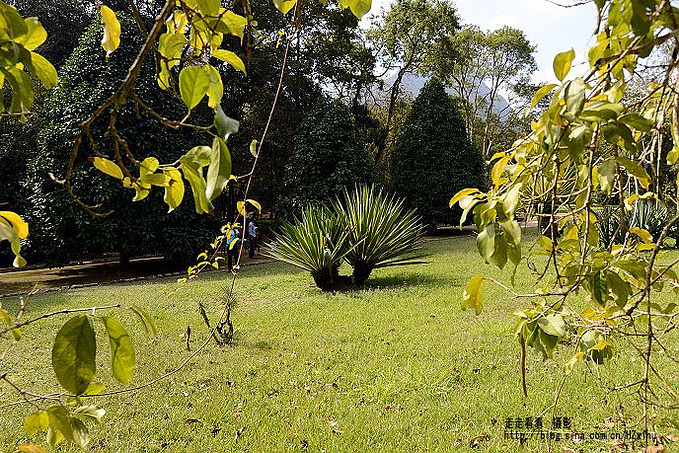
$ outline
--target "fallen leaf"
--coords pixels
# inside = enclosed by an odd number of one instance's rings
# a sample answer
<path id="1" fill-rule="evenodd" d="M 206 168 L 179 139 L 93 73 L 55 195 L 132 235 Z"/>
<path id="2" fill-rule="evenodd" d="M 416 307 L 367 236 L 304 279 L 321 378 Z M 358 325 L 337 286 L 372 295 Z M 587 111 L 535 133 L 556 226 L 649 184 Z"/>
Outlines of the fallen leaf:
<path id="1" fill-rule="evenodd" d="M 577 453 L 576 450 L 572 449 L 568 447 L 564 446 L 563 448 L 563 452 L 566 453 Z"/>
<path id="2" fill-rule="evenodd" d="M 642 451 L 645 453 L 663 453 L 666 451 L 663 445 L 661 443 L 660 445 L 654 446 L 648 446 Z"/>
<path id="3" fill-rule="evenodd" d="M 475 448 L 479 447 L 482 442 L 490 440 L 490 436 L 486 433 L 478 435 L 471 439 L 470 444 L 470 448 Z"/>
<path id="4" fill-rule="evenodd" d="M 234 442 L 238 442 L 239 439 L 243 434 L 246 430 L 247 428 L 248 427 L 244 426 L 239 429 L 238 429 L 234 438 Z"/>

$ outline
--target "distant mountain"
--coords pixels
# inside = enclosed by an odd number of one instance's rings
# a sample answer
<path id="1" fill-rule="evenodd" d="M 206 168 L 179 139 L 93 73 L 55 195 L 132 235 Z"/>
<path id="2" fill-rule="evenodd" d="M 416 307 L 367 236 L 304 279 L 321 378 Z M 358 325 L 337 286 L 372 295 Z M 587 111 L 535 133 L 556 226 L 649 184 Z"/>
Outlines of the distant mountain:
<path id="1" fill-rule="evenodd" d="M 405 92 L 413 97 L 416 97 L 428 79 L 429 78 L 422 77 L 414 73 L 406 73 L 402 80 L 401 89 Z M 494 111 L 503 113 L 501 115 L 503 119 L 509 112 L 510 105 L 503 96 L 498 95 L 494 103 Z M 477 97 L 483 98 L 490 92 L 490 88 L 484 82 L 480 82 Z M 395 74 L 386 80 L 386 88 L 390 88 L 393 84 L 396 78 Z M 452 88 L 447 88 L 448 94 L 459 96 Z M 468 99 L 469 101 L 473 101 L 473 99 Z"/>

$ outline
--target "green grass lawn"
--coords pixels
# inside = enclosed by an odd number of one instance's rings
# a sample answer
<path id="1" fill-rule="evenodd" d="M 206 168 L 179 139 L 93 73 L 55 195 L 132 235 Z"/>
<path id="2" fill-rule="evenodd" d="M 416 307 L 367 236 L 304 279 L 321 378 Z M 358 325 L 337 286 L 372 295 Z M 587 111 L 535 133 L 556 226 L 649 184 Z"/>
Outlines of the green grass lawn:
<path id="1" fill-rule="evenodd" d="M 221 349 L 212 344 L 178 373 L 146 390 L 97 400 L 108 411 L 101 425 L 92 429 L 92 451 L 149 451 L 180 452 L 237 451 L 266 452 L 291 451 L 548 451 L 548 442 L 534 439 L 522 447 L 517 440 L 504 439 L 506 419 L 536 417 L 552 404 L 564 364 L 573 352 L 567 346 L 558 350 L 553 361 L 544 361 L 529 348 L 527 361 L 529 397 L 523 397 L 520 384 L 518 343 L 512 332 L 511 312 L 528 301 L 517 301 L 489 283 L 484 290 L 485 310 L 480 316 L 460 309 L 461 292 L 468 279 L 480 271 L 508 282 L 512 270 L 500 272 L 483 263 L 474 248 L 473 236 L 438 239 L 427 243 L 428 264 L 376 270 L 364 290 L 335 295 L 319 292 L 308 275 L 282 263 L 243 267 L 237 285 L 238 305 L 233 315 L 236 331 L 235 345 Z M 192 348 L 198 347 L 208 334 L 196 307 L 202 301 L 216 318 L 227 282 L 227 274 L 214 271 L 167 297 L 166 293 L 176 288 L 174 280 L 157 280 L 40 295 L 33 299 L 27 316 L 64 308 L 116 303 L 137 304 L 155 316 L 160 330 L 158 340 L 148 338 L 131 313 L 123 312 L 116 316 L 127 326 L 137 348 L 137 368 L 134 383 L 140 384 L 174 368 L 186 355 L 186 328 L 192 326 Z M 610 392 L 607 388 L 635 380 L 641 366 L 623 350 L 614 362 L 601 367 L 580 365 L 565 384 L 556 415 L 570 418 L 574 431 L 586 434 L 583 442 L 561 440 L 552 444 L 553 451 L 611 451 L 611 440 L 590 440 L 589 433 L 637 429 L 642 406 L 630 391 Z M 24 329 L 24 338 L 7 354 L 11 378 L 32 390 L 49 392 L 57 381 L 49 367 L 51 343 L 66 315 Z M 30 438 L 23 432 L 22 420 L 31 407 L 0 408 L 0 450 L 12 451 L 19 441 L 45 442 L 43 433 Z M 98 324 L 99 350 L 98 379 L 116 389 L 108 364 L 108 344 Z M 654 429 L 667 436 L 676 432 L 670 425 L 671 413 L 659 411 L 652 420 Z M 524 268 L 516 276 L 520 289 L 532 290 L 532 279 Z M 20 399 L 10 388 L 0 386 L 0 405 Z M 670 363 L 663 365 L 673 384 L 679 383 Z M 17 298 L 3 299 L 4 307 L 16 311 Z M 552 411 L 544 416 L 545 429 L 551 426 Z M 667 339 L 675 353 L 679 344 L 676 338 Z M 478 449 L 469 447 L 477 435 Z"/>

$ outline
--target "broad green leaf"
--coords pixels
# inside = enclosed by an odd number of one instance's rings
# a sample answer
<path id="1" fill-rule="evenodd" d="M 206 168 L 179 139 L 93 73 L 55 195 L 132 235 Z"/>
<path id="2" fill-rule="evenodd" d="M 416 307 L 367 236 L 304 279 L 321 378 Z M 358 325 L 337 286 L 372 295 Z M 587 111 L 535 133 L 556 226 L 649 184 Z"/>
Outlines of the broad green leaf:
<path id="1" fill-rule="evenodd" d="M 188 66 L 181 70 L 179 77 L 179 88 L 182 99 L 190 111 L 203 99 L 210 85 L 210 77 L 200 66 Z"/>
<path id="2" fill-rule="evenodd" d="M 261 215 L 262 208 L 260 203 L 253 199 L 247 199 L 246 202 L 250 204 L 256 208 Z"/>
<path id="3" fill-rule="evenodd" d="M 563 337 L 565 334 L 565 324 L 563 319 L 561 315 L 554 314 L 550 314 L 545 316 L 541 317 L 536 321 L 538 325 L 543 332 L 549 335 L 557 337 Z"/>
<path id="4" fill-rule="evenodd" d="M 71 422 L 71 418 L 66 408 L 60 405 L 55 405 L 48 408 L 47 411 L 49 424 L 49 428 L 53 431 L 57 431 L 64 437 L 69 440 L 73 440 L 73 426 Z M 55 434 L 56 443 L 58 443 L 59 436 Z"/>
<path id="5" fill-rule="evenodd" d="M 573 49 L 557 54 L 554 59 L 553 64 L 554 73 L 559 81 L 563 81 L 569 72 L 571 68 L 572 62 L 575 56 L 575 53 Z"/>
<path id="6" fill-rule="evenodd" d="M 645 229 L 644 229 L 637 227 L 631 227 L 633 228 L 629 228 L 629 233 L 634 234 L 641 238 L 644 242 L 648 243 L 652 243 L 653 242 L 653 238 L 650 232 L 649 232 Z"/>
<path id="7" fill-rule="evenodd" d="M 463 198 L 463 197 L 478 193 L 480 193 L 479 189 L 473 188 L 466 188 L 459 191 L 453 196 L 449 202 L 449 207 L 451 208 Z"/>
<path id="8" fill-rule="evenodd" d="M 139 318 L 147 333 L 150 333 L 153 337 L 157 337 L 158 330 L 155 322 L 151 316 L 144 310 L 137 306 L 132 306 L 128 308 Z"/>
<path id="9" fill-rule="evenodd" d="M 183 179 L 180 172 L 175 168 L 164 170 L 165 175 L 171 179 L 166 187 L 165 186 L 164 201 L 168 206 L 169 208 L 168 212 L 170 212 L 177 208 L 183 201 L 185 190 Z"/>
<path id="10" fill-rule="evenodd" d="M 503 209 L 505 214 L 509 219 L 513 218 L 519 203 L 520 199 L 520 195 L 522 187 L 522 183 L 518 183 L 513 185 L 511 189 L 507 193 L 503 199 Z"/>
<path id="11" fill-rule="evenodd" d="M 505 234 L 496 234 L 494 241 L 494 249 L 493 253 L 490 257 L 490 263 L 502 270 L 506 264 L 507 260 L 507 243 Z"/>
<path id="12" fill-rule="evenodd" d="M 235 69 L 241 71 L 245 74 L 246 73 L 246 69 L 244 64 L 240 57 L 237 56 L 234 52 L 223 49 L 217 49 L 213 51 L 212 56 L 221 60 L 231 65 Z"/>
<path id="13" fill-rule="evenodd" d="M 359 19 L 363 18 L 363 16 L 369 12 L 372 4 L 372 0 L 340 0 L 340 5 L 347 4 L 350 9 L 354 15 Z"/>
<path id="14" fill-rule="evenodd" d="M 463 293 L 462 309 L 473 308 L 477 316 L 481 313 L 483 308 L 482 293 L 484 279 L 483 275 L 480 274 L 473 277 L 467 284 Z"/>
<path id="15" fill-rule="evenodd" d="M 231 174 L 231 156 L 225 141 L 216 136 L 213 141 L 212 151 L 210 164 L 208 168 L 207 175 L 206 196 L 208 200 L 213 200 L 221 194 Z"/>
<path id="16" fill-rule="evenodd" d="M 605 305 L 608 297 L 608 291 L 607 284 L 605 278 L 602 278 L 600 270 L 593 274 L 592 279 L 592 298 L 600 305 Z"/>
<path id="17" fill-rule="evenodd" d="M 106 174 L 115 178 L 122 180 L 124 177 L 123 173 L 121 169 L 117 164 L 110 160 L 105 158 L 99 157 L 90 158 L 91 161 L 97 169 Z"/>
<path id="18" fill-rule="evenodd" d="M 4 71 L 4 75 L 9 83 L 12 90 L 12 100 L 9 111 L 12 113 L 24 113 L 29 112 L 33 104 L 34 99 L 33 82 L 26 72 L 19 70 L 16 66 L 8 71 Z"/>
<path id="19" fill-rule="evenodd" d="M 208 99 L 208 106 L 213 109 L 217 107 L 221 101 L 223 94 L 223 83 L 221 77 L 219 73 L 215 68 L 208 64 L 204 66 L 205 71 L 207 72 L 210 78 L 210 84 L 207 91 Z"/>
<path id="20" fill-rule="evenodd" d="M 16 39 L 16 42 L 22 45 L 28 50 L 32 51 L 44 43 L 47 37 L 46 31 L 37 18 L 33 17 L 25 18 L 25 24 L 27 27 L 27 32 Z"/>
<path id="21" fill-rule="evenodd" d="M 238 121 L 227 116 L 222 109 L 221 105 L 217 105 L 214 111 L 215 111 L 214 124 L 218 135 L 226 141 L 228 139 L 229 135 L 237 133 L 240 125 Z"/>
<path id="22" fill-rule="evenodd" d="M 202 174 L 202 167 L 193 159 L 192 159 L 186 155 L 180 158 L 181 170 L 184 175 L 185 179 L 189 182 L 194 200 L 196 212 L 199 214 L 207 213 L 211 212 L 214 208 L 211 202 L 206 197 L 206 182 Z"/>
<path id="23" fill-rule="evenodd" d="M 239 37 L 242 41 L 244 33 L 244 28 L 247 24 L 247 19 L 240 15 L 234 13 L 230 10 L 226 10 L 221 12 L 220 24 L 226 27 L 226 30 L 221 30 L 221 26 L 219 31 L 225 33 L 227 32 L 233 35 Z"/>
<path id="24" fill-rule="evenodd" d="M 631 287 L 629 283 L 625 281 L 619 276 L 613 272 L 606 272 L 606 279 L 607 285 L 611 290 L 615 297 L 616 303 L 620 308 L 624 308 L 626 304 L 631 293 Z"/>
<path id="25" fill-rule="evenodd" d="M 615 182 L 616 176 L 616 164 L 613 158 L 605 161 L 599 165 L 597 173 L 597 178 L 601 189 L 605 194 L 610 194 L 613 188 Z"/>
<path id="26" fill-rule="evenodd" d="M 43 85 L 48 89 L 56 86 L 58 82 L 57 72 L 53 65 L 46 59 L 40 55 L 34 52 L 31 52 L 31 63 L 35 76 L 39 78 Z"/>
<path id="27" fill-rule="evenodd" d="M 4 30 L 10 38 L 18 38 L 28 33 L 28 25 L 15 8 L 3 2 L 0 2 L 0 25 L 4 25 Z"/>
<path id="28" fill-rule="evenodd" d="M 623 123 L 634 128 L 635 129 L 643 132 L 647 132 L 651 130 L 654 126 L 654 122 L 648 119 L 637 113 L 629 113 L 619 117 L 618 120 Z"/>
<path id="29" fill-rule="evenodd" d="M 636 177 L 639 182 L 643 187 L 647 189 L 650 183 L 650 177 L 646 171 L 639 162 L 630 160 L 630 159 L 620 156 L 619 155 L 616 159 L 617 162 L 624 167 L 631 174 Z"/>
<path id="30" fill-rule="evenodd" d="M 286 14 L 294 7 L 297 2 L 297 0 L 273 0 L 275 6 L 281 13 Z"/>
<path id="31" fill-rule="evenodd" d="M 30 414 L 25 418 L 24 425 L 25 430 L 29 435 L 33 435 L 42 430 L 46 430 L 49 424 L 49 420 L 47 412 L 43 410 L 39 410 L 35 412 Z"/>
<path id="32" fill-rule="evenodd" d="M 134 347 L 125 329 L 118 321 L 111 317 L 102 317 L 101 319 L 106 328 L 108 334 L 111 351 L 111 366 L 114 377 L 122 384 L 128 384 L 132 379 L 135 367 L 135 354 Z"/>
<path id="33" fill-rule="evenodd" d="M 491 224 L 482 230 L 477 237 L 477 247 L 481 255 L 487 263 L 490 263 L 490 259 L 495 250 L 495 228 L 493 224 Z"/>
<path id="34" fill-rule="evenodd" d="M 111 9 L 104 5 L 100 5 L 101 21 L 104 29 L 104 33 L 101 44 L 106 53 L 106 57 L 108 60 L 109 55 L 119 47 L 120 43 L 121 27 L 115 13 Z"/>
<path id="35" fill-rule="evenodd" d="M 220 0 L 196 0 L 197 5 L 203 14 L 209 16 L 215 16 L 219 14 L 220 8 Z"/>
<path id="36" fill-rule="evenodd" d="M 583 79 L 579 77 L 573 80 L 566 86 L 565 95 L 566 104 L 569 111 L 576 116 L 580 114 L 584 106 L 585 96 L 585 85 Z"/>
<path id="37" fill-rule="evenodd" d="M 73 431 L 73 441 L 76 445 L 82 449 L 86 447 L 89 442 L 89 431 L 86 425 L 80 420 L 76 418 L 71 418 L 71 424 Z"/>
<path id="38" fill-rule="evenodd" d="M 74 394 L 79 395 L 85 391 L 95 375 L 96 337 L 90 320 L 87 315 L 82 314 L 74 317 L 64 324 L 57 334 L 52 350 L 52 366 L 59 382 L 66 390 Z M 64 432 L 65 437 L 70 437 Z"/>
<path id="39" fill-rule="evenodd" d="M 543 86 L 537 90 L 532 99 L 530 109 L 534 108 L 539 102 L 557 86 L 556 84 L 550 84 Z"/>

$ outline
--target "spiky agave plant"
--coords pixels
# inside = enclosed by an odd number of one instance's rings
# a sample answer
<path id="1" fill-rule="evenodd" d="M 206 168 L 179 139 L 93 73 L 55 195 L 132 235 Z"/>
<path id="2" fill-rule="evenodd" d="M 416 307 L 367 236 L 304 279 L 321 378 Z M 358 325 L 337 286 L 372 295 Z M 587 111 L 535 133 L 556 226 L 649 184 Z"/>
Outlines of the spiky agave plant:
<path id="1" fill-rule="evenodd" d="M 338 269 L 348 249 L 347 244 L 348 231 L 340 221 L 337 215 L 324 205 L 309 205 L 303 209 L 301 216 L 295 223 L 283 222 L 280 230 L 275 236 L 273 241 L 265 246 L 265 255 L 292 265 L 310 272 L 317 286 L 324 291 L 332 290 L 338 277 Z"/>
<path id="2" fill-rule="evenodd" d="M 403 200 L 387 194 L 373 186 L 360 185 L 351 191 L 345 190 L 343 199 L 337 199 L 332 203 L 339 218 L 346 223 L 348 231 L 348 248 L 344 259 L 353 267 L 352 279 L 355 285 L 360 286 L 367 280 L 373 269 L 404 264 L 414 264 L 415 259 L 422 256 L 415 255 L 422 243 L 424 227 L 414 210 L 408 211 L 403 208 Z"/>

